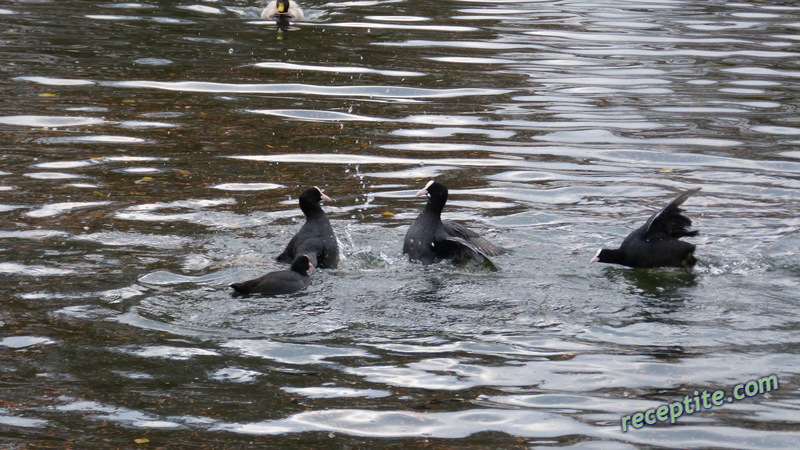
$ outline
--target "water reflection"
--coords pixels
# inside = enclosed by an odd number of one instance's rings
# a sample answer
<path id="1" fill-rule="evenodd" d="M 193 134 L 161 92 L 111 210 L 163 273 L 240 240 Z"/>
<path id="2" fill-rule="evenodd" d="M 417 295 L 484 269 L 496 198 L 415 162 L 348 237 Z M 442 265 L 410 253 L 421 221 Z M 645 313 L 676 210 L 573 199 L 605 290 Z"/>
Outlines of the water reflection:
<path id="1" fill-rule="evenodd" d="M 646 303 L 655 306 L 659 305 L 666 306 L 678 307 L 687 294 L 691 292 L 691 288 L 696 286 L 698 275 L 692 272 L 679 269 L 626 269 L 605 267 L 604 274 L 612 283 L 622 283 L 627 286 L 630 293 L 634 295 L 639 295 L 652 300 Z"/>

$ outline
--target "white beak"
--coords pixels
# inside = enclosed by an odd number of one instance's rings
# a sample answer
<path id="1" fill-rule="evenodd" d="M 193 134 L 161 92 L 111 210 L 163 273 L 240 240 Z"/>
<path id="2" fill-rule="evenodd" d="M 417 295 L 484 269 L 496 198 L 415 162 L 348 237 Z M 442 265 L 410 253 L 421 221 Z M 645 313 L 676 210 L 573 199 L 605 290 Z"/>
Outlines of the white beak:
<path id="1" fill-rule="evenodd" d="M 312 264 L 308 255 L 302 255 L 309 259 L 309 261 L 307 270 L 310 274 L 314 268 L 313 264 Z"/>
<path id="2" fill-rule="evenodd" d="M 321 189 L 316 186 L 313 186 L 320 192 L 321 196 L 321 199 L 327 201 L 333 201 L 332 199 L 323 193 L 322 189 Z"/>
<path id="3" fill-rule="evenodd" d="M 427 189 L 434 183 L 434 180 L 430 180 L 423 189 L 422 189 L 416 193 L 415 197 L 421 197 L 429 194 Z"/>

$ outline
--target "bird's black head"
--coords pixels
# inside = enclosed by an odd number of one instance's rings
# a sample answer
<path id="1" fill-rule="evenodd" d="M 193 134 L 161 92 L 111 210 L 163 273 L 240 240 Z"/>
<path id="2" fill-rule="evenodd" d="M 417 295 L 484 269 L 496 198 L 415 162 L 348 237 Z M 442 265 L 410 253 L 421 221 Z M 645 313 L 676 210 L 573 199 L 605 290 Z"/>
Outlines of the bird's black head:
<path id="1" fill-rule="evenodd" d="M 428 204 L 439 209 L 443 208 L 448 198 L 448 190 L 446 186 L 431 179 L 424 188 L 417 192 L 416 197 L 421 197 L 427 195 L 429 196 Z"/>
<path id="2" fill-rule="evenodd" d="M 321 189 L 315 186 L 304 191 L 299 198 L 299 204 L 301 209 L 307 217 L 310 214 L 322 212 L 320 205 L 321 200 L 332 201 L 331 198 L 324 194 Z"/>
<path id="3" fill-rule="evenodd" d="M 617 264 L 621 264 L 624 259 L 624 255 L 620 250 L 616 249 L 600 249 L 595 256 L 590 262 L 592 263 L 596 262 Z"/>
<path id="4" fill-rule="evenodd" d="M 306 276 L 313 270 L 313 266 L 310 261 L 309 257 L 306 255 L 301 255 L 296 257 L 293 261 L 291 265 L 291 270 L 300 274 Z"/>
<path id="5" fill-rule="evenodd" d="M 300 199 L 305 199 L 309 201 L 314 203 L 318 203 L 323 200 L 331 201 L 331 198 L 324 194 L 322 190 L 316 186 L 308 189 L 301 194 Z"/>

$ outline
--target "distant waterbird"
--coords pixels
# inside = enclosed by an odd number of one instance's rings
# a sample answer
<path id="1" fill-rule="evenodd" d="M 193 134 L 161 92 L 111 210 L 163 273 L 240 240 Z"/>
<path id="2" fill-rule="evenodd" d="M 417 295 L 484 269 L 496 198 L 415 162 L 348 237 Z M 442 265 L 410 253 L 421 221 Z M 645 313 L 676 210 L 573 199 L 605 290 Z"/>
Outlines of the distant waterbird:
<path id="1" fill-rule="evenodd" d="M 296 1 L 292 0 L 271 0 L 262 11 L 261 18 L 265 20 L 278 20 L 282 19 L 287 20 L 289 19 L 300 20 L 304 19 L 304 15 L 303 11 Z"/>

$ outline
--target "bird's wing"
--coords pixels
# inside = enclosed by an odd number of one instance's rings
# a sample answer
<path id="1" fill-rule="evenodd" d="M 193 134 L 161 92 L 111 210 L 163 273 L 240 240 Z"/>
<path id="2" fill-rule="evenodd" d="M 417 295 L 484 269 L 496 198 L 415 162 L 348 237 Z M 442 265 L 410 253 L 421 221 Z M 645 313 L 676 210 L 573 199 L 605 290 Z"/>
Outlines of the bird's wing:
<path id="1" fill-rule="evenodd" d="M 289 11 L 290 15 L 296 19 L 300 20 L 304 19 L 304 14 L 301 8 L 296 2 L 292 1 L 290 1 L 290 6 Z"/>
<path id="2" fill-rule="evenodd" d="M 469 255 L 469 258 L 479 263 L 483 264 L 492 270 L 499 271 L 499 267 L 479 248 L 472 243 L 461 238 L 451 236 L 443 241 L 440 241 L 440 245 L 443 242 L 450 246 L 451 246 L 451 251 L 455 253 L 457 252 L 464 256 Z"/>
<path id="3" fill-rule="evenodd" d="M 297 248 L 295 257 L 302 255 L 308 256 L 313 267 L 318 268 L 318 256 L 323 252 L 324 246 L 324 241 L 319 238 L 306 238 Z"/>
<path id="4" fill-rule="evenodd" d="M 677 238 L 696 235 L 699 232 L 688 230 L 692 223 L 690 219 L 682 214 L 683 210 L 679 207 L 690 197 L 701 189 L 697 188 L 684 192 L 662 209 L 651 216 L 642 228 L 643 234 L 646 238 L 653 237 L 666 237 Z"/>
<path id="5" fill-rule="evenodd" d="M 298 238 L 296 233 L 290 240 L 283 251 L 276 259 L 281 262 L 290 262 L 294 259 L 295 255 L 293 251 L 295 244 Z"/>
<path id="6" fill-rule="evenodd" d="M 502 249 L 496 246 L 481 236 L 477 233 L 458 223 L 450 221 L 443 221 L 444 228 L 448 235 L 450 240 L 457 242 L 462 241 L 479 253 L 484 256 L 496 256 L 502 254 Z"/>
<path id="7" fill-rule="evenodd" d="M 277 7 L 277 1 L 271 1 L 265 7 L 261 14 L 261 18 L 265 20 L 270 19 L 278 14 Z"/>

